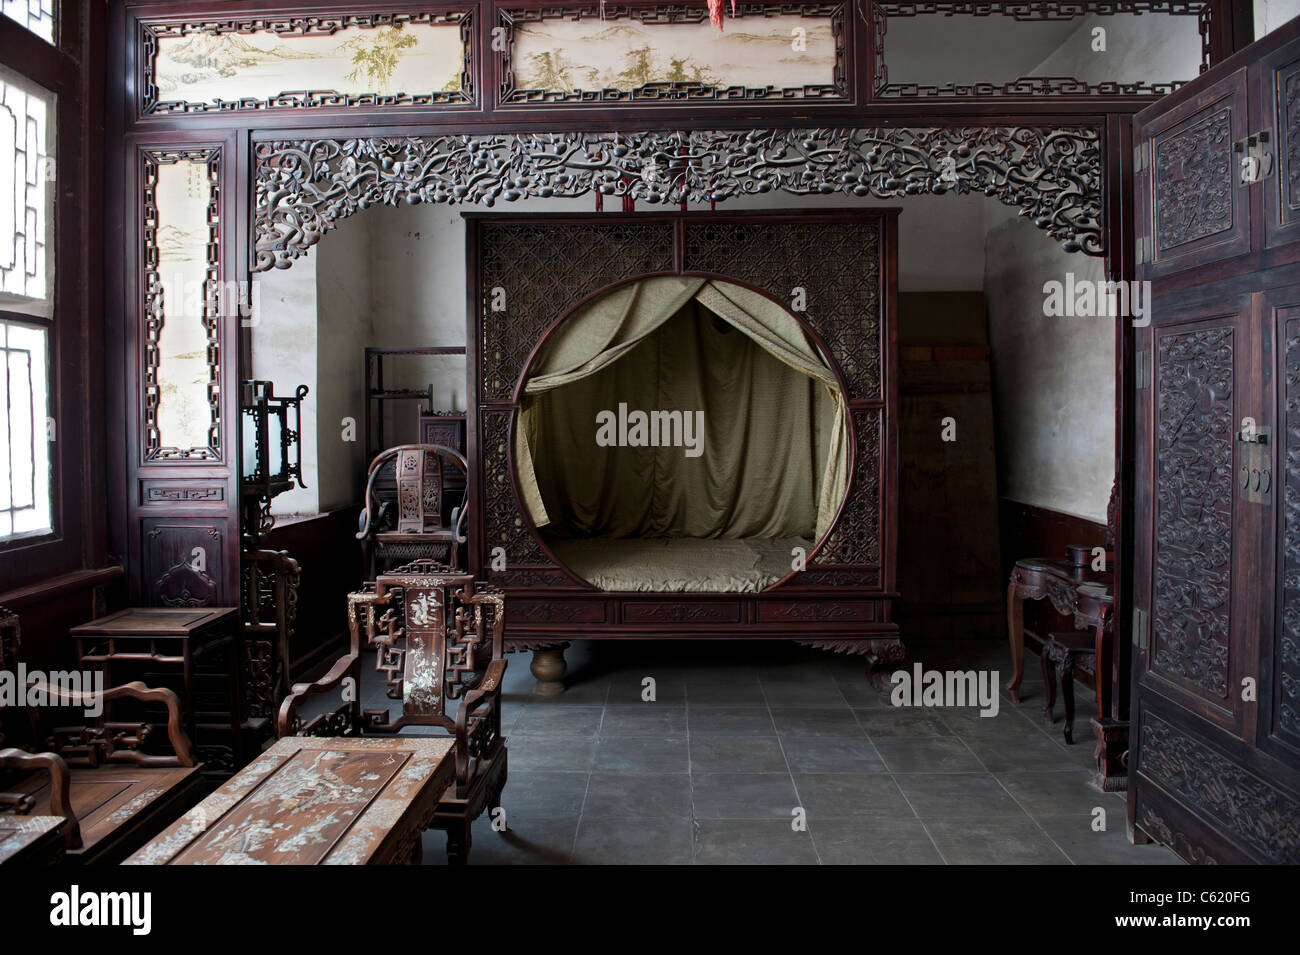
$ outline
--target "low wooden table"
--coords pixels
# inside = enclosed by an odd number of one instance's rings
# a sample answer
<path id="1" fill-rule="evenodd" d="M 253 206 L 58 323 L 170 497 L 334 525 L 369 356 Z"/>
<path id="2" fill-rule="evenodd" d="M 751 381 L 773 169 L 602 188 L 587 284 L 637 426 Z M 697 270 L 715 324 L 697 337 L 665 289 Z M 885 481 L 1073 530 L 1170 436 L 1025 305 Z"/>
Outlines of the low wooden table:
<path id="1" fill-rule="evenodd" d="M 66 820 L 60 816 L 0 814 L 0 864 L 14 862 L 26 865 L 45 865 L 63 861 L 65 848 L 64 825 Z"/>
<path id="2" fill-rule="evenodd" d="M 390 864 L 419 860 L 422 831 L 431 823 L 441 795 L 454 778 L 454 740 L 422 737 L 362 738 L 288 737 L 280 740 L 165 831 L 126 860 L 126 864 Z"/>

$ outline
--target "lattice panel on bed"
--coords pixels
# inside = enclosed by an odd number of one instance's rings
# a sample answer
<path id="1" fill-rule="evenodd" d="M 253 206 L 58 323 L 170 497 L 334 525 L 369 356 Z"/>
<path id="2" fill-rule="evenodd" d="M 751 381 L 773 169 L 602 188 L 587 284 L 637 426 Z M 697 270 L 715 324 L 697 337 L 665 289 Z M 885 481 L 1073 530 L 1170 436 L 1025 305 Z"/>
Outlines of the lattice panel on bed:
<path id="1" fill-rule="evenodd" d="M 674 269 L 674 232 L 672 223 L 585 223 L 581 224 L 541 223 L 511 225 L 484 225 L 481 241 L 482 342 L 481 395 L 485 400 L 510 398 L 528 355 L 546 329 L 585 296 L 620 279 Z"/>
<path id="2" fill-rule="evenodd" d="M 484 553 L 490 556 L 494 548 L 504 548 L 507 565 L 530 564 L 550 564 L 536 539 L 528 529 L 513 492 L 508 455 L 508 447 L 512 407 L 502 410 L 486 410 L 481 413 L 482 439 L 480 449 L 483 471 L 483 504 L 486 518 L 485 525 Z"/>
<path id="3" fill-rule="evenodd" d="M 735 278 L 788 303 L 800 288 L 807 303 L 801 315 L 821 336 L 844 377 L 850 400 L 878 405 L 885 402 L 882 343 L 884 220 L 867 216 L 845 221 L 776 217 L 732 220 L 703 218 L 600 221 L 599 215 L 549 220 L 522 218 L 519 222 L 483 221 L 478 228 L 479 324 L 479 442 L 482 555 L 484 573 L 504 586 L 564 591 L 580 588 L 547 556 L 517 504 L 509 460 L 510 424 L 517 407 L 510 401 L 527 358 L 547 330 L 579 302 L 615 282 L 652 273 L 703 272 Z M 884 407 L 857 407 L 852 413 L 857 453 L 844 511 L 814 563 L 774 592 L 852 588 L 862 592 L 877 591 L 891 562 L 882 539 L 882 449 L 886 424 Z M 489 571 L 495 547 L 505 550 L 507 570 Z"/>
<path id="4" fill-rule="evenodd" d="M 748 282 L 790 305 L 798 287 L 805 291 L 806 309 L 801 316 L 824 338 L 848 385 L 850 399 L 875 399 L 881 397 L 880 272 L 880 225 L 876 222 L 740 223 L 716 222 L 687 222 L 684 266 L 687 271 L 717 273 Z"/>
<path id="5" fill-rule="evenodd" d="M 844 509 L 839 521 L 833 529 L 824 548 L 817 557 L 817 564 L 855 564 L 877 565 L 880 560 L 880 529 L 879 525 L 881 413 L 877 408 L 854 413 L 854 424 L 857 447 L 853 474 Z"/>

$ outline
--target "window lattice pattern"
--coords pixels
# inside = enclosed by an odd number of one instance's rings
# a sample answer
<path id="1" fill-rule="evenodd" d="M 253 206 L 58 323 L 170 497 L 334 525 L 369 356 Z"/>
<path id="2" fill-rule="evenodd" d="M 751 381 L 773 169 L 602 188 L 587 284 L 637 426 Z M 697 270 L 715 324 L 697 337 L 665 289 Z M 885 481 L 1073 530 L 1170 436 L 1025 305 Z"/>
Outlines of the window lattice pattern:
<path id="1" fill-rule="evenodd" d="M 16 323 L 0 321 L 0 539 L 51 530 L 51 520 L 47 421 L 46 330 Z"/>
<path id="2" fill-rule="evenodd" d="M 54 43 L 55 0 L 0 0 L 0 13 L 16 22 L 48 42 Z"/>
<path id="3" fill-rule="evenodd" d="M 10 74 L 0 73 L 0 308 L 49 318 L 52 306 L 54 161 L 52 131 L 54 95 L 19 81 Z"/>

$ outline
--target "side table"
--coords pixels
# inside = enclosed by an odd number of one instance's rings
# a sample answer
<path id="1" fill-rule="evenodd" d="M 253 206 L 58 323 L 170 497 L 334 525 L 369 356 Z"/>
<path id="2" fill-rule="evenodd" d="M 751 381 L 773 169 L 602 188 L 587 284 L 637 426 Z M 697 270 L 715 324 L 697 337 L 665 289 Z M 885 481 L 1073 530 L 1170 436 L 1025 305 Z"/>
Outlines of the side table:
<path id="1" fill-rule="evenodd" d="M 120 664 L 145 664 L 178 668 L 183 689 L 180 694 L 187 730 L 205 767 L 228 773 L 241 764 L 243 708 L 240 617 L 238 608 L 127 608 L 70 629 L 81 665 L 99 665 L 104 671 L 105 685 L 115 685 L 113 669 Z M 208 744 L 200 737 L 195 698 L 195 661 L 223 640 L 231 641 L 222 661 L 227 688 L 227 713 L 221 727 L 223 736 L 228 729 L 228 743 Z"/>

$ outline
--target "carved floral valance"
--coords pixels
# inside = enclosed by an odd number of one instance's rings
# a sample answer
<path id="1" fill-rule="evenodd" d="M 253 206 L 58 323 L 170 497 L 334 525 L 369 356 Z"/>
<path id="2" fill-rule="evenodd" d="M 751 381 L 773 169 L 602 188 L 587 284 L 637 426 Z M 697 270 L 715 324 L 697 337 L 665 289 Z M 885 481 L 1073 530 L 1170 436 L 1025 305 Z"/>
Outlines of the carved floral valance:
<path id="1" fill-rule="evenodd" d="M 1069 250 L 1104 255 L 1102 223 L 1102 162 L 1100 132 L 1094 128 L 967 127 L 651 132 L 634 134 L 580 132 L 352 139 L 278 140 L 255 143 L 254 271 L 289 267 L 340 220 L 371 205 L 426 202 L 494 205 L 495 201 L 597 194 L 661 204 L 720 202 L 742 194 L 838 195 L 892 199 L 910 195 L 983 193 L 1013 207 Z"/>

